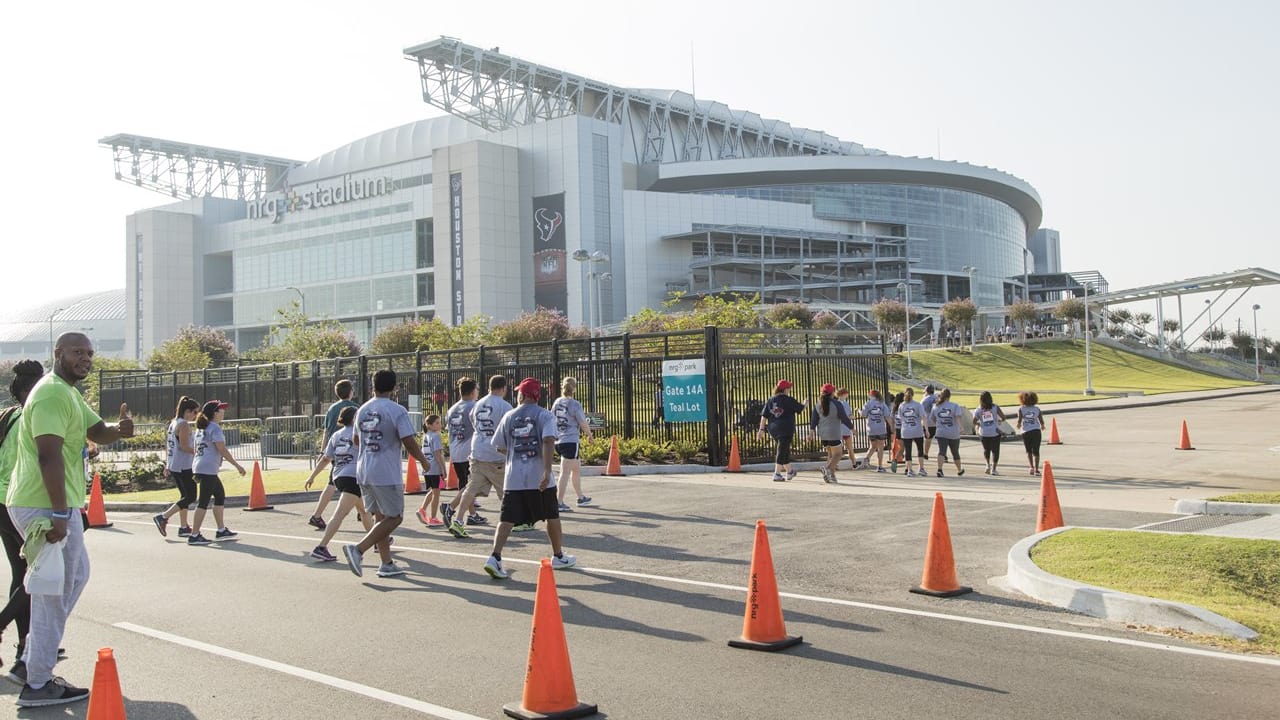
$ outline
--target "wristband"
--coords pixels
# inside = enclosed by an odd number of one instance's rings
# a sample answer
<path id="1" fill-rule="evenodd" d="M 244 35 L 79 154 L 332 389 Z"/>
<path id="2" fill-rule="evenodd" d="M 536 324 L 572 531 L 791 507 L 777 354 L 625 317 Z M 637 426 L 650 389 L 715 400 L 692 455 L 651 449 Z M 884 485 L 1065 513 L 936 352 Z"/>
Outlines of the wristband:
<path id="1" fill-rule="evenodd" d="M 69 508 L 63 511 L 52 511 L 51 516 L 54 519 L 65 520 L 69 520 L 72 516 L 72 510 Z"/>

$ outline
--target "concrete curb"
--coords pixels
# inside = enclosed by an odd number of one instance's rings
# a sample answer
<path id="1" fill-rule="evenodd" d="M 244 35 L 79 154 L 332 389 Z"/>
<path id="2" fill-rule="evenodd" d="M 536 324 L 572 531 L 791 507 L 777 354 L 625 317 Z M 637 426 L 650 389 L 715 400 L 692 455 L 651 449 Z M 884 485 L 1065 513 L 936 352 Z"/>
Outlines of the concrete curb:
<path id="1" fill-rule="evenodd" d="M 163 502 L 114 502 L 107 500 L 103 503 L 107 512 L 162 512 L 174 503 L 173 501 Z M 270 494 L 266 497 L 268 504 L 284 504 L 311 501 L 316 500 L 319 496 L 320 490 Z M 232 508 L 244 507 L 248 505 L 248 496 L 228 496 L 225 500 L 225 507 Z M 177 492 L 175 488 L 174 493 L 176 501 Z"/>
<path id="2" fill-rule="evenodd" d="M 1050 530 L 1022 539 L 1011 548 L 1008 555 L 1008 580 L 1010 587 L 1038 600 L 1076 612 L 1105 619 L 1168 628 L 1177 628 L 1196 633 L 1230 636 L 1246 640 L 1258 638 L 1258 633 L 1239 623 L 1197 606 L 1126 593 L 1081 583 L 1050 574 L 1034 564 L 1030 557 L 1031 547 L 1054 534 L 1076 528 L 1064 527 Z"/>
<path id="3" fill-rule="evenodd" d="M 1179 514 L 1204 515 L 1243 515 L 1247 516 L 1280 515 L 1280 504 L 1228 502 L 1188 499 L 1178 499 L 1175 504 L 1173 512 Z"/>
<path id="4" fill-rule="evenodd" d="M 1280 386 L 1250 386 L 1246 388 L 1231 390 L 1205 391 L 1215 393 L 1211 396 L 1175 398 L 1169 399 L 1153 399 L 1147 402 L 1137 402 L 1130 404 L 1106 406 L 1085 406 L 1091 401 L 1077 401 L 1066 403 L 1055 403 L 1042 405 L 1042 410 L 1051 416 L 1063 414 L 1152 407 L 1211 399 L 1217 399 L 1275 392 L 1280 392 Z M 1159 395 L 1144 397 L 1159 398 Z"/>

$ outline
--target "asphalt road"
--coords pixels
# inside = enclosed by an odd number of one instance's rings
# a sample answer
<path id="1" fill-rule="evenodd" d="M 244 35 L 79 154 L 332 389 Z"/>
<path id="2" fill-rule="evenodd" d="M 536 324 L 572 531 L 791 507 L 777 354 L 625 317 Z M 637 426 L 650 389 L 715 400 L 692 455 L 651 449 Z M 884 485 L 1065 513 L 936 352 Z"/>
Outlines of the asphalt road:
<path id="1" fill-rule="evenodd" d="M 1013 475 L 991 480 L 972 464 L 966 477 L 908 479 L 846 472 L 841 487 L 824 486 L 813 472 L 785 485 L 768 482 L 767 475 L 587 479 L 599 506 L 566 514 L 566 545 L 581 567 L 556 574 L 578 694 L 608 717 L 691 718 L 785 717 L 1200 718 L 1274 717 L 1280 660 L 1235 654 L 1060 611 L 1000 589 L 1008 547 L 1035 529 L 1034 478 Z M 292 505 L 265 512 L 227 511 L 241 539 L 202 549 L 159 536 L 145 514 L 112 513 L 114 528 L 90 531 L 93 577 L 69 625 L 62 674 L 75 684 L 90 684 L 96 648 L 114 647 L 130 719 L 500 718 L 502 704 L 520 699 L 539 558 L 548 552 L 544 534 L 515 535 L 504 556 L 517 573 L 508 583 L 493 582 L 481 570 L 491 531 L 461 541 L 411 522 L 398 533 L 398 554 L 410 575 L 393 579 L 356 578 L 340 563 L 318 564 L 306 557 L 319 534 L 305 524 L 310 505 Z M 1244 471 L 1273 461 L 1262 411 L 1236 401 L 1195 403 L 1205 426 L 1202 456 L 1172 455 L 1168 408 L 1073 415 L 1062 447 L 1045 451 L 1064 465 L 1059 485 L 1070 524 L 1133 527 L 1169 517 L 1155 497 L 1183 492 L 1184 485 L 1231 486 L 1230 467 L 1240 465 L 1240 485 L 1266 484 Z M 754 521 L 766 519 L 789 633 L 803 635 L 806 644 L 776 655 L 731 649 L 725 643 L 741 631 Z M 944 489 L 960 580 L 975 593 L 946 601 L 907 593 L 919 581 L 932 492 Z M 19 713 L 18 717 L 85 717 L 84 705 Z M 18 688 L 0 682 L 0 707 L 8 707 Z M 1248 447 L 1215 450 L 1217 426 L 1225 438 Z M 1211 470 L 1187 468 L 1209 456 Z M 1099 506 L 1109 486 L 1112 507 Z"/>

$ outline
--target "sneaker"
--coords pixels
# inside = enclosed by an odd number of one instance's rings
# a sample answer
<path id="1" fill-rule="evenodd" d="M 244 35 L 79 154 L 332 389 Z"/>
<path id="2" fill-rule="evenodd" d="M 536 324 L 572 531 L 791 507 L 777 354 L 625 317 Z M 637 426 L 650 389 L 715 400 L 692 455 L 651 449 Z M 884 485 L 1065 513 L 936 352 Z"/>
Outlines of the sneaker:
<path id="1" fill-rule="evenodd" d="M 940 469 L 936 471 L 936 476 L 940 478 L 945 476 L 943 470 Z"/>
<path id="2" fill-rule="evenodd" d="M 415 513 L 419 520 L 425 525 L 430 525 L 430 519 L 426 512 L 425 508 L 419 508 Z"/>
<path id="3" fill-rule="evenodd" d="M 439 528 L 444 526 L 444 522 L 437 518 L 428 518 L 426 525 L 430 528 Z"/>
<path id="4" fill-rule="evenodd" d="M 184 526 L 179 528 L 178 533 L 178 537 L 189 537 L 191 534 L 191 528 L 188 526 Z"/>
<path id="5" fill-rule="evenodd" d="M 215 539 L 220 540 L 233 539 L 239 536 L 238 534 L 225 527 L 218 530 L 215 534 Z"/>
<path id="6" fill-rule="evenodd" d="M 498 580 L 506 579 L 510 577 L 510 572 L 504 569 L 500 560 L 491 556 L 485 561 L 484 569 L 493 579 Z"/>
<path id="7" fill-rule="evenodd" d="M 999 476 L 1000 474 L 997 469 L 992 468 L 991 475 L 995 476 Z"/>
<path id="8" fill-rule="evenodd" d="M 318 546 L 310 552 L 310 556 L 317 560 L 325 562 L 336 561 L 337 557 L 332 554 L 325 546 Z"/>
<path id="9" fill-rule="evenodd" d="M 378 577 L 386 578 L 404 575 L 406 571 L 402 568 L 398 566 L 393 562 L 382 564 L 377 572 Z"/>
<path id="10" fill-rule="evenodd" d="M 563 553 L 560 557 L 552 557 L 550 565 L 554 569 L 564 569 L 572 567 L 576 564 L 576 557 L 567 553 Z"/>
<path id="11" fill-rule="evenodd" d="M 19 707 L 40 707 L 67 704 L 88 699 L 89 693 L 88 689 L 74 687 L 61 678 L 55 676 L 41 688 L 37 690 L 25 684 L 16 702 Z"/>
<path id="12" fill-rule="evenodd" d="M 785 482 L 786 478 L 780 473 L 774 473 L 772 480 L 776 482 Z"/>
<path id="13" fill-rule="evenodd" d="M 962 477 L 965 473 L 965 469 L 962 468 L 958 470 L 957 475 Z"/>
<path id="14" fill-rule="evenodd" d="M 577 499 L 577 506 L 584 506 L 589 505 L 593 502 L 591 497 L 584 496 Z"/>
<path id="15" fill-rule="evenodd" d="M 467 521 L 467 525 L 483 525 L 487 524 L 487 519 L 477 513 L 473 513 L 468 516 Z"/>
<path id="16" fill-rule="evenodd" d="M 456 538 L 464 538 L 469 537 L 469 534 L 461 523 L 454 521 L 447 528 L 449 533 Z"/>
<path id="17" fill-rule="evenodd" d="M 25 686 L 27 677 L 27 672 L 25 664 L 21 659 L 16 659 L 8 672 L 5 676 L 6 679 L 18 685 Z"/>
<path id="18" fill-rule="evenodd" d="M 167 525 L 168 521 L 162 514 L 158 514 L 153 517 L 153 521 L 161 535 L 167 537 Z"/>
<path id="19" fill-rule="evenodd" d="M 908 468 L 905 472 L 905 476 L 908 477 L 914 477 L 915 475 L 914 471 L 912 469 Z"/>
<path id="20" fill-rule="evenodd" d="M 797 470 L 791 469 L 793 470 L 788 471 L 786 475 L 786 480 L 791 480 L 795 478 L 797 474 Z"/>
<path id="21" fill-rule="evenodd" d="M 189 545 L 196 546 L 203 546 L 212 544 L 212 542 L 199 533 L 194 533 L 196 534 L 189 535 L 187 541 Z"/>
<path id="22" fill-rule="evenodd" d="M 448 504 L 444 504 L 441 509 L 443 519 L 443 523 L 447 526 L 452 526 L 455 512 L 454 508 Z"/>
<path id="23" fill-rule="evenodd" d="M 1030 468 L 1029 471 L 1029 475 L 1033 476 L 1037 475 L 1037 472 L 1035 468 Z"/>
<path id="24" fill-rule="evenodd" d="M 882 466 L 878 466 L 876 472 L 879 473 L 885 473 L 887 472 L 885 468 Z"/>
<path id="25" fill-rule="evenodd" d="M 992 471 L 990 465 L 987 465 L 984 471 L 984 474 L 990 475 Z"/>
<path id="26" fill-rule="evenodd" d="M 1041 472 L 1039 469 L 1035 469 L 1033 474 L 1038 477 L 1041 476 Z"/>
<path id="27" fill-rule="evenodd" d="M 326 530 L 326 523 L 321 517 L 317 516 L 311 516 L 308 521 L 308 524 L 318 530 Z"/>
<path id="28" fill-rule="evenodd" d="M 522 524 L 513 526 L 512 532 L 517 532 L 519 533 L 532 531 L 536 528 L 532 522 L 527 524 Z"/>
<path id="29" fill-rule="evenodd" d="M 343 548 L 344 555 L 352 572 L 358 577 L 362 577 L 362 566 L 361 568 L 362 554 L 355 544 L 345 544 Z"/>
<path id="30" fill-rule="evenodd" d="M 573 509 L 566 503 L 560 502 L 558 505 L 558 512 L 569 512 Z"/>

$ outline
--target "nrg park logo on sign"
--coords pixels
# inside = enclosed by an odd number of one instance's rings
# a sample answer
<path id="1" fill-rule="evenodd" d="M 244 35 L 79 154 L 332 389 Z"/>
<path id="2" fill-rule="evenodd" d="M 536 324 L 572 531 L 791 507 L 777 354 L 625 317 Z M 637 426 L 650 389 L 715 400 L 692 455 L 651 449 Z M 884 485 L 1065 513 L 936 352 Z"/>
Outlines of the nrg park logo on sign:
<path id="1" fill-rule="evenodd" d="M 318 183 L 312 188 L 304 191 L 288 188 L 280 196 L 248 202 L 246 219 L 270 218 L 273 224 L 281 221 L 285 215 L 300 211 L 332 206 L 358 200 L 390 194 L 395 189 L 391 178 L 383 177 L 372 179 L 365 178 L 357 180 L 346 174 L 337 185 L 322 186 Z"/>

